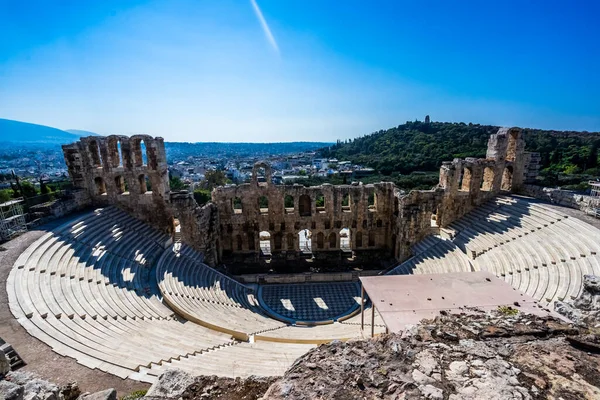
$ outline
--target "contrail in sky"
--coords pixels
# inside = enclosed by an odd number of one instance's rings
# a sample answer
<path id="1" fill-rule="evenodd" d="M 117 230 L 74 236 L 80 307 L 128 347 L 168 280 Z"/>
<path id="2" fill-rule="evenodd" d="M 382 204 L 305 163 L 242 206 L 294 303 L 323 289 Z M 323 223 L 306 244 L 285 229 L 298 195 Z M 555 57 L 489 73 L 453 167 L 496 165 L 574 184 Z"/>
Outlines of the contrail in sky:
<path id="1" fill-rule="evenodd" d="M 268 41 L 277 53 L 279 54 L 279 49 L 274 37 L 261 11 L 256 1 L 257 0 L 250 0 L 251 3 L 257 17 L 258 18 L 266 37 Z"/>

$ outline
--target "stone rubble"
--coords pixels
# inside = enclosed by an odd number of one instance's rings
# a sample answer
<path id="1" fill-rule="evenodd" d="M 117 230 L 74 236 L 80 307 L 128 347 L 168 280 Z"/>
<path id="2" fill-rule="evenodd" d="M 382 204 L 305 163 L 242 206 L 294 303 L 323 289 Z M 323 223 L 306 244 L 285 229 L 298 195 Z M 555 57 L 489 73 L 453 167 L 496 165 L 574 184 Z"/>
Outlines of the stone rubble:
<path id="1" fill-rule="evenodd" d="M 583 288 L 580 296 L 571 303 L 559 301 L 555 301 L 555 311 L 565 316 L 578 325 L 583 326 L 588 326 L 591 328 L 600 328 L 600 276 L 590 275 L 584 275 L 583 282 Z"/>

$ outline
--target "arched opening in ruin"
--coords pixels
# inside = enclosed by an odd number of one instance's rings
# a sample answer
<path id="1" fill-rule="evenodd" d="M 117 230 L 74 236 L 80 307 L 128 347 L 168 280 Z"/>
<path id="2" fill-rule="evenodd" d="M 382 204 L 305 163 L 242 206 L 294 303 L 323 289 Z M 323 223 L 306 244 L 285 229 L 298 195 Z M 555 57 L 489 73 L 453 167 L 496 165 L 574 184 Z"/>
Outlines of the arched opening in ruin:
<path id="1" fill-rule="evenodd" d="M 336 232 L 331 232 L 329 235 L 328 239 L 329 249 L 336 249 L 337 247 L 337 235 L 334 233 Z"/>
<path id="2" fill-rule="evenodd" d="M 360 231 L 356 233 L 355 242 L 357 248 L 359 248 L 363 247 L 363 235 L 361 231 Z"/>
<path id="3" fill-rule="evenodd" d="M 234 214 L 242 214 L 242 201 L 240 197 L 235 197 L 231 200 L 232 204 L 232 209 Z"/>
<path id="4" fill-rule="evenodd" d="M 394 196 L 394 216 L 398 216 L 399 214 L 399 202 L 398 197 Z"/>
<path id="5" fill-rule="evenodd" d="M 96 140 L 93 140 L 89 142 L 88 147 L 91 157 L 93 166 L 96 167 L 102 167 L 102 160 L 100 151 L 99 144 Z"/>
<path id="6" fill-rule="evenodd" d="M 316 209 L 317 213 L 325 213 L 325 198 L 322 192 L 318 191 L 316 195 L 315 200 Z"/>
<path id="7" fill-rule="evenodd" d="M 369 231 L 368 236 L 368 246 L 370 247 L 374 247 L 375 245 L 375 232 L 371 231 Z"/>
<path id="8" fill-rule="evenodd" d="M 266 256 L 271 256 L 271 236 L 269 232 L 265 231 L 261 231 L 259 234 L 259 245 L 261 253 L 261 255 Z"/>
<path id="9" fill-rule="evenodd" d="M 503 173 L 501 187 L 502 190 L 508 191 L 512 190 L 513 169 L 513 167 L 511 166 L 506 166 Z"/>
<path id="10" fill-rule="evenodd" d="M 317 249 L 324 249 L 324 233 L 322 232 L 318 232 L 317 237 Z"/>
<path id="11" fill-rule="evenodd" d="M 142 166 L 147 166 L 148 164 L 148 159 L 147 148 L 144 140 L 142 139 L 140 142 L 140 148 L 141 160 Z"/>
<path id="12" fill-rule="evenodd" d="M 339 231 L 340 241 L 340 249 L 345 252 L 349 252 L 352 250 L 351 245 L 351 236 L 350 229 L 348 228 L 343 228 Z"/>
<path id="13" fill-rule="evenodd" d="M 106 186 L 104 181 L 103 178 L 99 177 L 96 177 L 94 180 L 95 185 L 97 194 L 100 195 L 106 194 Z"/>
<path id="14" fill-rule="evenodd" d="M 377 209 L 377 197 L 375 192 L 374 191 L 368 194 L 368 210 L 372 212 L 375 212 Z"/>
<path id="15" fill-rule="evenodd" d="M 259 212 L 262 214 L 268 214 L 269 208 L 269 202 L 267 197 L 265 196 L 260 196 L 258 200 L 258 202 Z"/>
<path id="16" fill-rule="evenodd" d="M 282 250 L 283 234 L 281 232 L 277 232 L 274 236 L 274 248 L 277 252 L 278 251 Z"/>
<path id="17" fill-rule="evenodd" d="M 255 173 L 256 171 L 256 181 L 259 186 L 265 186 L 270 182 L 267 182 L 267 177 L 266 170 L 263 166 L 256 168 Z"/>
<path id="18" fill-rule="evenodd" d="M 438 209 L 436 209 L 436 212 L 431 214 L 430 225 L 431 227 L 436 228 L 438 227 Z"/>
<path id="19" fill-rule="evenodd" d="M 254 232 L 247 232 L 248 250 L 251 251 L 255 251 L 256 247 L 255 241 L 255 237 Z"/>
<path id="20" fill-rule="evenodd" d="M 309 254 L 312 253 L 312 235 L 311 231 L 307 229 L 304 229 L 299 232 L 298 231 L 299 248 L 301 252 L 305 254 Z"/>
<path id="21" fill-rule="evenodd" d="M 237 251 L 242 251 L 243 247 L 243 241 L 242 236 L 238 234 L 237 236 L 236 234 L 236 247 Z"/>
<path id="22" fill-rule="evenodd" d="M 294 245 L 295 239 L 294 241 L 294 236 L 292 233 L 288 233 L 287 238 L 287 250 L 289 251 L 293 251 L 294 249 Z"/>
<path id="23" fill-rule="evenodd" d="M 462 172 L 461 179 L 459 185 L 459 189 L 460 191 L 469 192 L 471 188 L 472 172 L 472 171 L 470 167 L 464 167 Z"/>
<path id="24" fill-rule="evenodd" d="M 351 202 L 350 195 L 351 194 L 347 193 L 343 195 L 342 202 L 342 211 L 345 212 L 351 212 Z"/>
<path id="25" fill-rule="evenodd" d="M 118 167 L 123 167 L 124 165 L 123 158 L 122 145 L 121 140 L 118 140 L 117 142 L 117 146 L 118 156 L 119 162 Z"/>
<path id="26" fill-rule="evenodd" d="M 489 167 L 485 167 L 483 174 L 481 183 L 480 188 L 481 191 L 491 191 L 493 188 L 494 174 L 494 170 L 493 168 L 488 166 Z"/>
<path id="27" fill-rule="evenodd" d="M 294 200 L 293 196 L 289 195 L 285 195 L 284 200 L 284 210 L 286 214 L 293 214 L 294 212 Z"/>
<path id="28" fill-rule="evenodd" d="M 305 216 L 311 216 L 311 200 L 309 196 L 305 194 L 304 194 L 299 197 L 299 215 L 304 217 Z"/>
<path id="29" fill-rule="evenodd" d="M 124 176 L 116 176 L 115 179 L 115 183 L 116 189 L 118 194 L 122 194 L 126 192 L 126 188 L 125 181 L 123 177 Z"/>

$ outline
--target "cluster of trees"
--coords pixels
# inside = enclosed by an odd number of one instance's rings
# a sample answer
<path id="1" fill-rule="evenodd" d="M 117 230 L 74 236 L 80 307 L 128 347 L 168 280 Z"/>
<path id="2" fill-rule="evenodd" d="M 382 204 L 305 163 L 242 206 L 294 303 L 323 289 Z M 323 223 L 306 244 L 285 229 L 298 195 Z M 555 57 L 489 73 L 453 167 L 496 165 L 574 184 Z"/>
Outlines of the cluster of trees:
<path id="1" fill-rule="evenodd" d="M 27 204 L 35 204 L 48 201 L 55 199 L 57 192 L 63 189 L 68 189 L 73 185 L 69 182 L 57 182 L 47 183 L 40 179 L 39 187 L 28 181 L 20 181 L 19 185 L 11 181 L 11 189 L 0 189 L 0 204 L 15 198 L 24 198 L 27 200 Z"/>
<path id="2" fill-rule="evenodd" d="M 383 180 L 400 181 L 402 186 L 408 189 L 425 185 L 434 180 L 434 172 L 438 171 L 442 161 L 468 157 L 485 157 L 487 142 L 490 134 L 496 133 L 499 127 L 487 125 L 437 122 L 427 123 L 417 121 L 407 123 L 387 130 L 383 130 L 349 141 L 339 141 L 334 145 L 319 151 L 323 157 L 334 158 L 372 167 L 385 177 L 392 177 Z M 600 133 L 552 131 L 535 129 L 524 129 L 523 133 L 527 151 L 539 152 L 541 156 L 541 174 L 543 178 L 542 184 L 556 184 L 565 175 L 575 178 L 576 174 L 581 174 L 580 180 L 585 180 L 592 176 L 600 175 L 598 152 L 600 145 Z M 432 173 L 415 176 L 416 171 Z"/>
<path id="3" fill-rule="evenodd" d="M 199 187 L 193 191 L 193 195 L 197 203 L 201 206 L 205 204 L 211 200 L 211 193 L 214 188 L 225 185 L 228 181 L 224 172 L 219 170 L 206 171 L 205 178 L 200 183 Z M 189 189 L 189 186 L 177 177 L 170 177 L 170 189 L 173 191 L 185 190 Z"/>

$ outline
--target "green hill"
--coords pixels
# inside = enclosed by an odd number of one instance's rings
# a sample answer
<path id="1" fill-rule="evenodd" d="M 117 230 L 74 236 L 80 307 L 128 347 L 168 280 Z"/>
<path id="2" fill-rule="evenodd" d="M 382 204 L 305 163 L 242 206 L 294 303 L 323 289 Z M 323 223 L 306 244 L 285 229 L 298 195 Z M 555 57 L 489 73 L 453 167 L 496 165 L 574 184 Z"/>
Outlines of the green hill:
<path id="1" fill-rule="evenodd" d="M 490 134 L 497 132 L 498 126 L 472 124 L 434 122 L 430 123 L 418 122 L 408 122 L 402 125 L 344 142 L 339 141 L 336 145 L 321 150 L 322 156 L 346 160 L 374 168 L 384 175 L 395 173 L 408 174 L 417 171 L 437 171 L 444 160 L 468 157 L 485 157 L 487 142 Z M 571 132 L 530 129 L 523 129 L 527 151 L 540 152 L 542 159 L 542 168 L 558 173 L 575 173 L 587 171 L 597 175 L 598 157 L 598 147 L 600 143 L 600 132 Z"/>

